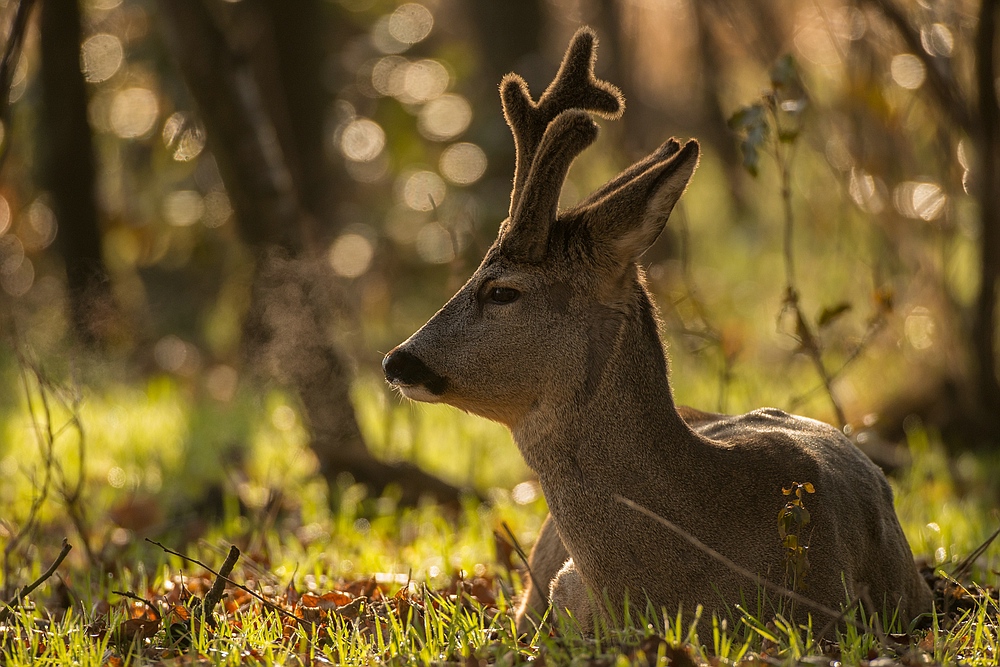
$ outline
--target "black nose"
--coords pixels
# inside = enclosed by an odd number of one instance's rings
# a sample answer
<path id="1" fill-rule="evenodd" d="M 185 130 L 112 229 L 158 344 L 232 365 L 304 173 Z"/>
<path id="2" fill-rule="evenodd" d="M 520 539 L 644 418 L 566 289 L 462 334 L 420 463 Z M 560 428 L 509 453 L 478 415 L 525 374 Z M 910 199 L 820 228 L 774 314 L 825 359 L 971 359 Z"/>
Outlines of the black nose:
<path id="1" fill-rule="evenodd" d="M 397 385 L 414 386 L 421 385 L 435 395 L 442 395 L 447 387 L 447 379 L 435 373 L 420 359 L 408 351 L 397 348 L 388 353 L 383 360 L 382 365 L 385 377 L 390 384 Z"/>

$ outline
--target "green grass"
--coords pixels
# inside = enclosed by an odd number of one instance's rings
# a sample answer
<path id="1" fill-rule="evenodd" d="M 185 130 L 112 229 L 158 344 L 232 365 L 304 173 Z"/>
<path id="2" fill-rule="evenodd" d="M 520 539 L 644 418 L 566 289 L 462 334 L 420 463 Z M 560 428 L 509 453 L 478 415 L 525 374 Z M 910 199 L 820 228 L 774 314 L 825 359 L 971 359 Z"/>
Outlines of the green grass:
<path id="1" fill-rule="evenodd" d="M 516 640 L 509 611 L 520 582 L 498 563 L 494 534 L 505 521 L 525 546 L 531 545 L 546 511 L 532 484 L 510 491 L 530 476 L 505 430 L 452 409 L 399 402 L 376 381 L 362 378 L 354 389 L 359 419 L 371 447 L 386 458 L 406 457 L 455 482 L 474 485 L 492 500 L 488 506 L 469 500 L 455 516 L 431 504 L 400 509 L 391 493 L 373 499 L 346 475 L 329 484 L 320 479 L 293 403 L 277 390 L 261 396 L 247 388 L 225 403 L 208 398 L 196 382 L 158 376 L 142 381 L 95 381 L 81 388 L 78 415 L 86 437 L 82 450 L 70 409 L 55 400 L 49 402 L 58 461 L 35 531 L 9 554 L 10 586 L 30 582 L 49 564 L 64 535 L 76 546 L 59 571 L 73 604 L 64 610 L 58 605 L 57 579 L 48 580 L 0 634 L 0 645 L 8 664 L 105 664 L 110 656 L 143 665 L 183 653 L 211 664 L 292 664 L 327 661 L 340 664 L 430 664 L 480 659 L 505 665 L 544 657 L 548 664 L 660 664 L 688 659 L 715 664 L 794 664 L 807 655 L 825 655 L 851 665 L 890 651 L 875 632 L 848 627 L 835 646 L 814 642 L 811 628 L 793 627 L 779 619 L 749 616 L 714 622 L 712 636 L 702 637 L 678 615 L 632 605 L 621 628 L 582 638 L 570 618 L 559 620 L 556 634 L 540 633 L 526 642 Z M 224 615 L 216 632 L 197 631 L 185 652 L 171 644 L 163 627 L 148 643 L 132 646 L 114 631 L 141 609 L 112 591 L 131 591 L 155 601 L 162 614 L 171 608 L 182 581 L 211 583 L 197 568 L 141 540 L 147 535 L 218 568 L 230 543 L 244 550 L 233 579 L 256 586 L 297 615 L 307 613 L 288 596 L 289 584 L 298 593 L 335 591 L 375 574 L 390 598 L 371 601 L 356 620 L 329 613 L 319 625 L 294 624 L 251 603 Z M 935 436 L 914 428 L 909 437 L 915 464 L 894 483 L 900 520 L 917 556 L 948 572 L 997 526 L 997 458 L 965 456 L 950 463 Z M 0 504 L 3 508 L 0 543 L 5 546 L 27 518 L 45 472 L 23 389 L 0 404 Z M 996 604 L 984 598 L 948 624 L 914 636 L 925 656 L 941 663 L 994 664 L 999 651 Z M 83 450 L 83 527 L 94 550 L 102 552 L 103 570 L 88 561 L 59 488 L 74 486 Z M 466 592 L 454 596 L 457 572 L 464 580 L 485 576 L 498 600 L 485 605 Z M 981 584 L 995 584 L 1000 550 L 994 547 L 974 566 L 971 578 Z M 196 503 L 212 488 L 222 489 L 221 514 L 208 518 Z M 9 358 L 1 368 L 5 387 L 19 387 L 18 368 Z M 39 386 L 29 379 L 36 422 L 44 423 Z M 405 606 L 393 595 L 409 580 Z M 71 398 L 73 387 L 51 383 Z M 102 618 L 106 632 L 94 630 Z"/>

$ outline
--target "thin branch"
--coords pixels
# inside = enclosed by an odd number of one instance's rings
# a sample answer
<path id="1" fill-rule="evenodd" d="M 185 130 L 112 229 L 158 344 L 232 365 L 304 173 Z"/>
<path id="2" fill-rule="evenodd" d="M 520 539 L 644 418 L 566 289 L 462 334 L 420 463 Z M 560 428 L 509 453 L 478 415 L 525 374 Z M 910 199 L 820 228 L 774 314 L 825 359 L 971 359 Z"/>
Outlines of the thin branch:
<path id="1" fill-rule="evenodd" d="M 677 525 L 637 503 L 618 494 L 614 494 L 613 498 L 618 502 L 650 518 L 664 526 L 686 541 L 694 547 L 734 572 L 750 580 L 759 586 L 809 607 L 834 619 L 842 618 L 842 612 L 836 610 L 808 598 L 796 592 L 774 583 L 743 567 L 707 545 Z M 871 628 L 864 624 L 844 617 L 845 622 L 861 630 L 870 632 Z"/>
<path id="2" fill-rule="evenodd" d="M 992 543 L 1000 534 L 1000 528 L 998 528 L 981 544 L 957 565 L 951 576 L 956 581 L 966 574 L 978 557 L 983 554 Z"/>
<path id="3" fill-rule="evenodd" d="M 53 575 L 56 570 L 68 554 L 72 548 L 65 537 L 62 542 L 62 547 L 60 553 L 47 570 L 40 575 L 34 582 L 25 586 L 19 591 L 6 603 L 4 608 L 0 610 L 0 623 L 5 622 L 8 618 L 22 603 L 25 598 Z"/>
<path id="4" fill-rule="evenodd" d="M 286 617 L 299 621 L 300 619 L 280 606 L 270 601 L 251 589 L 229 578 L 214 570 L 204 563 L 198 560 L 173 550 L 158 542 L 145 537 L 146 541 L 160 548 L 167 553 L 177 556 L 187 561 L 198 565 L 228 583 L 246 592 L 261 602 L 267 607 Z"/>
<path id="5" fill-rule="evenodd" d="M 201 612 L 206 618 L 211 618 L 215 608 L 222 599 L 224 592 L 226 583 L 240 556 L 240 550 L 234 545 L 232 545 L 226 559 L 219 571 L 219 575 L 213 583 L 211 588 L 204 598 L 201 607 Z"/>
<path id="6" fill-rule="evenodd" d="M 20 0 L 17 7 L 0 65 L 0 122 L 7 124 L 9 113 L 9 99 L 14 75 L 17 69 L 31 11 L 36 0 Z M 4 148 L 0 158 L 6 153 L 6 147 L 9 143 L 9 137 L 3 144 Z"/>
<path id="7" fill-rule="evenodd" d="M 511 541 L 511 543 L 519 557 L 523 562 L 533 587 L 545 598 L 545 588 L 541 587 L 539 582 L 535 577 L 530 567 L 529 559 L 505 520 L 501 524 Z"/>
<path id="8" fill-rule="evenodd" d="M 157 607 L 150 601 L 137 595 L 137 594 L 130 592 L 113 590 L 111 592 L 120 596 L 137 601 L 141 602 L 149 609 L 153 612 L 156 618 L 153 620 L 159 622 L 161 619 L 161 615 Z"/>
<path id="9" fill-rule="evenodd" d="M 884 327 L 886 323 L 884 314 L 880 312 L 869 321 L 869 326 L 862 338 L 839 367 L 829 373 L 831 383 L 844 373 L 861 355 L 875 337 Z M 789 408 L 794 409 L 804 403 L 808 398 L 820 391 L 826 389 L 826 385 L 820 384 L 790 400 Z"/>
<path id="10" fill-rule="evenodd" d="M 23 525 L 6 544 L 3 554 L 3 570 L 5 586 L 10 581 L 9 572 L 9 557 L 19 545 L 34 529 L 37 523 L 39 510 L 45 502 L 48 496 L 51 483 L 54 459 L 52 455 L 53 439 L 44 437 L 41 426 L 35 413 L 34 403 L 28 377 L 28 368 L 35 369 L 28 362 L 19 346 L 15 343 L 14 348 L 18 360 L 19 374 L 24 392 L 29 415 L 36 435 L 44 464 L 42 481 L 32 502 L 26 519 Z M 38 374 L 34 373 L 37 382 Z M 51 436 L 51 425 L 48 430 Z"/>
<path id="11" fill-rule="evenodd" d="M 85 475 L 84 471 L 86 447 L 84 430 L 78 412 L 78 404 L 75 400 L 72 405 L 61 397 L 57 386 L 50 381 L 36 364 L 28 364 L 38 386 L 40 400 L 45 419 L 45 430 L 43 435 L 36 422 L 36 431 L 40 440 L 44 438 L 47 448 L 43 448 L 47 470 L 52 467 L 58 474 L 57 491 L 62 498 L 71 521 L 79 537 L 88 560 L 93 565 L 99 565 L 99 559 L 91 544 L 85 506 L 81 501 Z M 67 482 L 67 476 L 54 454 L 55 442 L 59 434 L 71 425 L 77 429 L 79 444 L 78 478 L 72 488 Z M 53 420 L 50 402 L 50 395 L 55 397 L 72 415 L 66 425 L 56 432 L 53 428 Z M 33 409 L 31 419 L 35 420 Z M 29 397 L 29 409 L 31 405 Z"/>
<path id="12" fill-rule="evenodd" d="M 825 637 L 837 624 L 846 619 L 846 617 L 862 600 L 862 595 L 856 595 L 843 609 L 837 617 L 833 618 L 822 628 L 820 632 L 815 635 L 811 643 L 804 652 L 804 655 L 811 655 L 813 650 L 818 646 L 820 640 Z"/>

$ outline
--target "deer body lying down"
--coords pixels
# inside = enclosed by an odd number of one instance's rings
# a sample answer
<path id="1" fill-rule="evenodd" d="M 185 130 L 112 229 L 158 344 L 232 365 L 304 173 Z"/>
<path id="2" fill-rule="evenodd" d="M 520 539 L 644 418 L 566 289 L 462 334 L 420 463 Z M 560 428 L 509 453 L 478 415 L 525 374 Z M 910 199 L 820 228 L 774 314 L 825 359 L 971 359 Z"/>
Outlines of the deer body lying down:
<path id="1" fill-rule="evenodd" d="M 785 585 L 786 553 L 777 533 L 777 515 L 788 500 L 781 489 L 809 481 L 816 491 L 805 499 L 811 514 L 805 596 L 835 610 L 864 591 L 878 608 L 898 609 L 904 622 L 930 610 L 930 591 L 918 573 L 894 512 L 891 489 L 879 469 L 834 427 L 769 408 L 738 416 L 712 415 L 674 406 L 655 312 L 637 259 L 659 235 L 698 163 L 698 143 L 669 141 L 569 211 L 558 211 L 559 191 L 573 158 L 595 139 L 597 128 L 589 113 L 616 117 L 623 107 L 618 89 L 592 77 L 595 37 L 582 29 L 572 42 L 557 77 L 536 103 L 519 77 L 509 74 L 500 87 L 505 113 L 514 134 L 518 157 L 509 218 L 501 224 L 499 236 L 468 283 L 421 329 L 385 357 L 386 379 L 413 400 L 447 403 L 508 425 L 525 460 L 538 476 L 551 512 L 529 560 L 533 578 L 518 614 L 522 631 L 552 603 L 558 614 L 568 609 L 586 630 L 609 606 L 620 614 L 626 595 L 644 609 L 646 596 L 656 609 L 693 611 L 698 604 L 723 616 L 737 603 L 756 610 L 760 585 L 691 545 L 684 537 L 616 500 L 618 495 L 645 507 L 745 569 L 767 580 Z M 811 610 L 799 605 L 795 613 L 802 618 Z"/>

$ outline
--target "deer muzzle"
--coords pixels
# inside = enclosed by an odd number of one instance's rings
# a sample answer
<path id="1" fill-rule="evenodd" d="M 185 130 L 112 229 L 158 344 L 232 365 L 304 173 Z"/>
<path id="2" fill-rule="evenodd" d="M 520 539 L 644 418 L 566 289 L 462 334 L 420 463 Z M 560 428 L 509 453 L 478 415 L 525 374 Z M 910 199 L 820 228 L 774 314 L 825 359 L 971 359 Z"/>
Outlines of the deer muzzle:
<path id="1" fill-rule="evenodd" d="M 448 387 L 447 378 L 439 375 L 430 369 L 420 358 L 406 350 L 398 347 L 388 353 L 382 363 L 385 379 L 409 399 L 428 402 L 437 402 Z"/>

